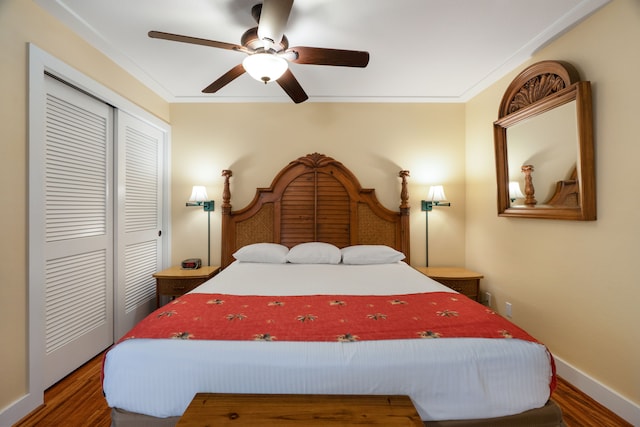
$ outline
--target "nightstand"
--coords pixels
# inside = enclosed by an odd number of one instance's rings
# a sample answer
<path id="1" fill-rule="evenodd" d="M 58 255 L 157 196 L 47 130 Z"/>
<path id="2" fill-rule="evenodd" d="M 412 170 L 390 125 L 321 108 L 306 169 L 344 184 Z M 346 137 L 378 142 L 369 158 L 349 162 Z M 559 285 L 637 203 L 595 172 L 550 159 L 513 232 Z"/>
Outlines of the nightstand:
<path id="1" fill-rule="evenodd" d="M 156 297 L 157 307 L 160 307 L 160 296 L 162 295 L 174 297 L 182 295 L 192 290 L 217 274 L 220 270 L 220 266 L 204 266 L 197 269 L 183 269 L 179 266 L 175 266 L 153 274 L 156 279 Z"/>
<path id="2" fill-rule="evenodd" d="M 444 285 L 474 300 L 479 301 L 479 281 L 483 278 L 482 274 L 462 268 L 456 267 L 413 267 L 422 273 Z"/>

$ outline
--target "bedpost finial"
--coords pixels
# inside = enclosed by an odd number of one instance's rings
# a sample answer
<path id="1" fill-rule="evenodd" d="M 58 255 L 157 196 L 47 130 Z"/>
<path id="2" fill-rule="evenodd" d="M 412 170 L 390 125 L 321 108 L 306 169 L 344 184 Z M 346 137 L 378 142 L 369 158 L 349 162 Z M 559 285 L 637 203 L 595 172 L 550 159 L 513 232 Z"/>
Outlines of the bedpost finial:
<path id="1" fill-rule="evenodd" d="M 229 183 L 229 178 L 233 175 L 231 170 L 226 170 L 226 169 L 222 171 L 222 174 L 225 178 L 224 182 L 223 195 L 222 194 L 223 202 L 221 208 L 223 214 L 230 213 L 231 209 L 230 199 L 231 197 Z"/>
<path id="2" fill-rule="evenodd" d="M 409 212 L 409 206 L 408 199 L 409 197 L 407 185 L 407 177 L 410 176 L 410 171 L 406 170 L 401 170 L 398 175 L 402 180 L 401 197 L 401 201 L 400 208 L 402 212 Z"/>

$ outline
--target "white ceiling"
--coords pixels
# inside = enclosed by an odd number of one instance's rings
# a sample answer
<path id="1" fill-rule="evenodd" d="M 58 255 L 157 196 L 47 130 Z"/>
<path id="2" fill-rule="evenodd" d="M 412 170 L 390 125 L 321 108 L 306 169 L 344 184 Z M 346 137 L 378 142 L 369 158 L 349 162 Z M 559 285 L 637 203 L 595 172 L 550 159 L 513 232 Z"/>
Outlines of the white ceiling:
<path id="1" fill-rule="evenodd" d="M 366 68 L 354 68 L 293 64 L 289 67 L 309 96 L 309 102 L 464 102 L 510 71 L 518 67 L 538 49 L 610 0 L 299 0 L 294 4 L 285 32 L 291 46 L 308 46 L 369 51 L 371 60 Z M 169 102 L 292 102 L 277 84 L 264 85 L 245 74 L 214 94 L 203 94 L 201 90 L 244 59 L 245 53 L 149 38 L 148 31 L 155 30 L 237 44 L 244 31 L 257 25 L 250 14 L 251 7 L 262 0 L 33 0 Z"/>

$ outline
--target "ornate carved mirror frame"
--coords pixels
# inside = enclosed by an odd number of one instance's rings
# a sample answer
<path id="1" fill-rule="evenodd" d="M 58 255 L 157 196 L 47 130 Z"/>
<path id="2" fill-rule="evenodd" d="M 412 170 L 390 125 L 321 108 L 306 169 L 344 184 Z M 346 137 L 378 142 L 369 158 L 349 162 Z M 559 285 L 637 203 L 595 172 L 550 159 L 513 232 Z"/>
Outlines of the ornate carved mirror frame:
<path id="1" fill-rule="evenodd" d="M 494 122 L 494 132 L 497 176 L 498 216 L 574 220 L 596 220 L 595 168 L 591 90 L 590 81 L 580 81 L 578 73 L 570 64 L 556 61 L 542 61 L 528 67 L 515 78 L 506 90 L 500 105 L 498 120 Z M 566 104 L 575 100 L 578 145 L 575 169 L 568 180 L 558 180 L 555 195 L 539 204 L 535 201 L 531 175 L 534 165 L 522 165 L 525 176 L 525 204 L 515 206 L 510 198 L 507 129 L 512 126 Z"/>

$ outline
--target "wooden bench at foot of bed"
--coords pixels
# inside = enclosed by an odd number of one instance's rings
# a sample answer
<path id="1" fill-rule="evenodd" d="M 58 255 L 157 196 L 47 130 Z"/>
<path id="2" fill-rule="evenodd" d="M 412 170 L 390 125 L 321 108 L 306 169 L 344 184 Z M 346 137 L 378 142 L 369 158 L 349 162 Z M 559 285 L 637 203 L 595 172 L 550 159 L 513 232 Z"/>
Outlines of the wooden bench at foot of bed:
<path id="1" fill-rule="evenodd" d="M 527 411 L 520 414 L 509 416 L 488 419 L 466 420 L 434 421 L 423 422 L 425 427 L 531 427 L 566 427 L 562 420 L 562 414 L 560 409 L 555 402 L 549 401 L 544 407 Z M 157 418 L 133 413 L 117 409 L 112 409 L 111 414 L 112 422 L 112 426 L 123 427 L 172 427 L 176 426 L 181 417 Z M 243 425 L 239 423 L 234 423 L 237 425 Z"/>
<path id="2" fill-rule="evenodd" d="M 243 394 L 197 393 L 178 423 L 176 427 L 201 427 L 206 425 L 225 426 L 335 426 L 347 426 L 375 425 L 388 427 L 399 426 L 407 426 L 422 427 L 422 422 L 409 396 L 365 395 Z"/>

